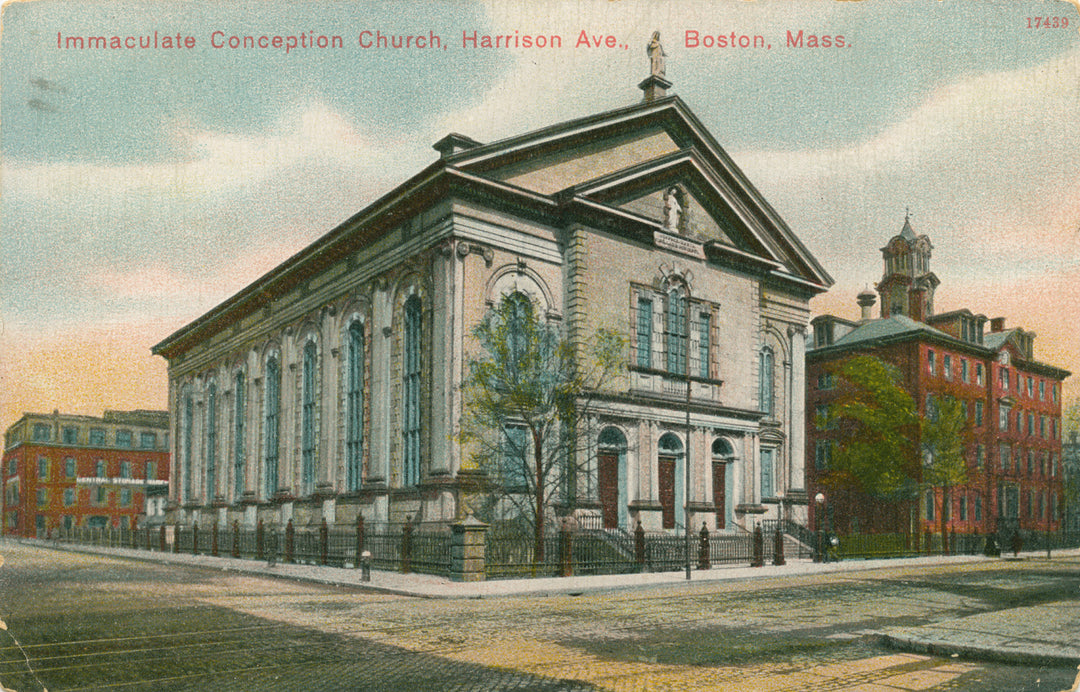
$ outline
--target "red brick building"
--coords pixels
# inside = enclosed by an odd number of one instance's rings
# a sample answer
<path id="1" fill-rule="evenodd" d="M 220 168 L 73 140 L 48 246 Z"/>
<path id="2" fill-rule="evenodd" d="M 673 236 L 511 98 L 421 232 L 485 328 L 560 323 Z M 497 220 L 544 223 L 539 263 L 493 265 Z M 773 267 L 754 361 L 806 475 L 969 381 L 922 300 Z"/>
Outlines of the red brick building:
<path id="1" fill-rule="evenodd" d="M 943 517 L 950 533 L 982 533 L 1013 530 L 1057 530 L 1062 502 L 1061 384 L 1070 372 L 1035 360 L 1033 348 L 1035 334 L 1020 328 L 1007 328 L 1003 317 L 990 319 L 965 309 L 934 315 L 933 300 L 939 279 L 928 269 L 932 246 L 927 235 L 916 236 L 907 218 L 901 231 L 882 250 L 886 270 L 875 294 L 867 289 L 857 297 L 863 313 L 858 322 L 828 315 L 812 319 L 813 333 L 807 352 L 807 412 L 808 488 L 812 498 L 819 492 L 827 496 L 822 508 L 839 531 L 939 531 Z M 918 502 L 891 504 L 849 492 L 825 490 L 820 481 L 843 437 L 841 429 L 829 429 L 820 419 L 843 390 L 835 373 L 842 361 L 859 354 L 872 355 L 898 368 L 904 388 L 912 395 L 921 415 L 946 396 L 960 401 L 968 419 L 964 447 L 968 480 L 965 486 L 950 489 L 947 503 L 941 489 L 920 487 Z M 880 319 L 871 318 L 871 310 L 879 295 L 881 300 Z M 911 469 L 921 468 L 920 460 L 912 459 Z"/>
<path id="2" fill-rule="evenodd" d="M 102 418 L 54 413 L 50 414 L 25 414 L 6 431 L 2 468 L 3 496 L 3 533 L 8 534 L 44 537 L 59 527 L 134 528 L 144 513 L 147 495 L 169 483 L 168 414 L 163 411 L 105 411 Z"/>

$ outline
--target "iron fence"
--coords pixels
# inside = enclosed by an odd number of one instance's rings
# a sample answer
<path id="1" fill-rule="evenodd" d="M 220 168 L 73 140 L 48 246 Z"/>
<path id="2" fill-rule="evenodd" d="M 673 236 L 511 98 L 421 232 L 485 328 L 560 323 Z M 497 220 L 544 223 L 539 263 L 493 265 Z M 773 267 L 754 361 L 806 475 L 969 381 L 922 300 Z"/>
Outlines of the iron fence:
<path id="1" fill-rule="evenodd" d="M 236 522 L 232 525 L 212 525 L 207 529 L 197 525 L 169 527 L 168 536 L 164 527 L 145 529 L 75 527 L 57 530 L 53 535 L 56 541 L 80 543 L 106 547 L 117 547 L 258 560 L 269 559 L 271 549 L 282 562 L 343 567 L 359 567 L 362 552 L 370 552 L 370 565 L 376 569 L 410 571 L 448 576 L 451 568 L 451 536 L 448 526 L 428 524 L 378 524 L 365 527 L 361 521 L 352 529 L 325 526 L 295 527 L 290 521 L 283 530 L 260 523 L 254 528 L 241 526 Z"/>

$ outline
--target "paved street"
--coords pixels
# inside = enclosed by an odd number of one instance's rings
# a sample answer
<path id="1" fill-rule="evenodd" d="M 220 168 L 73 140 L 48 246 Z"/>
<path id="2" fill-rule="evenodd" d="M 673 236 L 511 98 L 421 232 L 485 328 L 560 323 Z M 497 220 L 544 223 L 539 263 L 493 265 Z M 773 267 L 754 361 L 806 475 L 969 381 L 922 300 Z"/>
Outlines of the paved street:
<path id="1" fill-rule="evenodd" d="M 1080 561 L 1077 557 L 894 568 L 641 587 L 617 592 L 447 600 L 423 599 L 190 566 L 167 565 L 62 551 L 8 542 L 0 546 L 0 616 L 8 629 L 0 635 L 0 684 L 15 690 L 119 689 L 496 690 L 1061 690 L 1072 689 L 1076 668 L 1062 659 L 1014 664 L 963 657 L 945 657 L 884 647 L 878 633 L 955 635 L 960 627 L 1008 627 L 1038 650 L 1040 631 L 1056 626 L 1045 615 L 1077 607 Z"/>

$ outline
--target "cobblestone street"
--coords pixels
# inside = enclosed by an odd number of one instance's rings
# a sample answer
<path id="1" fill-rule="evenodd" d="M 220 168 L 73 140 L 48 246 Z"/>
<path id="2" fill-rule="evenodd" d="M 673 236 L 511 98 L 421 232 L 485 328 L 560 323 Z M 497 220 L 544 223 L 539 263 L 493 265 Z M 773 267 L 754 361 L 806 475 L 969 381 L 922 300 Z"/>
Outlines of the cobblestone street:
<path id="1" fill-rule="evenodd" d="M 466 600 L 419 599 L 192 567 L 169 566 L 6 543 L 0 547 L 0 617 L 5 623 L 0 684 L 14 690 L 122 689 L 665 690 L 1071 690 L 1076 669 L 1066 665 L 1020 665 L 902 652 L 884 648 L 873 633 L 887 628 L 907 628 L 1051 601 L 1075 599 L 1080 581 L 1080 562 L 1075 558 L 853 571 L 832 574 L 653 587 L 615 593 Z M 1039 622 L 1017 622 L 1017 636 L 1037 637 Z"/>

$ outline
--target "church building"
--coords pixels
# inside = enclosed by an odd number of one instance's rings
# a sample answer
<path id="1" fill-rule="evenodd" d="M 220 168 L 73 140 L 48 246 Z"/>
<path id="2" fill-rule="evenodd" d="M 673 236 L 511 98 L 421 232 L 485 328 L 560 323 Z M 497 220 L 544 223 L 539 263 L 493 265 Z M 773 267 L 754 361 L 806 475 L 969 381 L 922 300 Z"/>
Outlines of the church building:
<path id="1" fill-rule="evenodd" d="M 481 475 L 456 438 L 466 403 L 461 390 L 467 358 L 476 350 L 470 331 L 502 296 L 521 292 L 573 343 L 602 328 L 617 330 L 629 344 L 624 371 L 591 407 L 596 436 L 587 469 L 564 488 L 558 512 L 616 528 L 676 529 L 687 526 L 736 531 L 781 514 L 806 522 L 804 360 L 810 298 L 831 286 L 830 277 L 684 102 L 669 91 L 662 60 L 655 58 L 640 102 L 489 143 L 452 133 L 434 144 L 437 160 L 229 299 L 152 348 L 168 361 L 173 462 L 169 520 L 179 523 L 286 521 L 351 525 L 359 513 L 372 522 L 447 522 L 462 518 Z"/>

